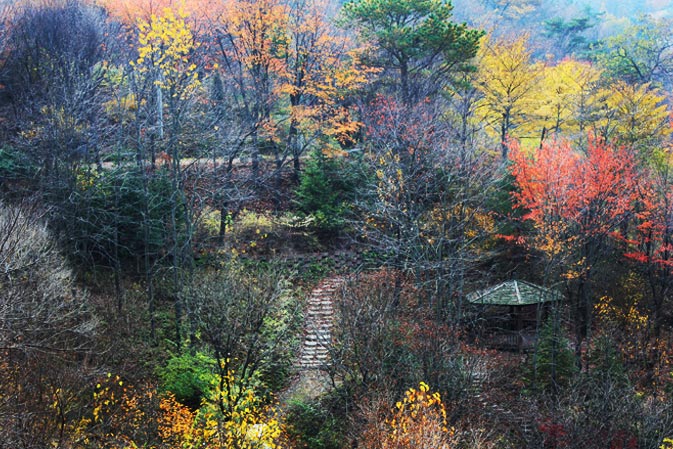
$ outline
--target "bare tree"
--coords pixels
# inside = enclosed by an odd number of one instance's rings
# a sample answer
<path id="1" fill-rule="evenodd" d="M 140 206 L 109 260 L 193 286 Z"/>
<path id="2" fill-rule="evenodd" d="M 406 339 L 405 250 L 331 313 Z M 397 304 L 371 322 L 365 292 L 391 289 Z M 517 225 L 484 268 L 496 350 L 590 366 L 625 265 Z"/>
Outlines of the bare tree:
<path id="1" fill-rule="evenodd" d="M 62 414 L 59 419 L 52 404 L 58 395 L 59 407 L 74 400 L 75 392 L 79 392 L 84 372 L 82 362 L 92 348 L 92 340 L 97 328 L 97 321 L 89 310 L 86 296 L 75 287 L 71 273 L 48 231 L 37 208 L 25 203 L 19 206 L 0 205 L 0 375 L 3 380 L 0 384 L 0 448 L 22 447 L 29 448 L 45 447 L 63 436 L 66 411 L 61 407 Z"/>
<path id="2" fill-rule="evenodd" d="M 370 194 L 360 205 L 365 218 L 364 230 L 368 241 L 381 256 L 385 264 L 410 275 L 418 282 L 425 285 L 428 303 L 435 307 L 438 318 L 452 316 L 459 319 L 462 312 L 463 289 L 469 271 L 488 255 L 479 247 L 494 231 L 495 223 L 487 211 L 487 202 L 495 190 L 498 177 L 497 166 L 489 155 L 476 149 L 471 142 L 472 138 L 459 136 L 456 143 L 451 127 L 441 118 L 441 104 L 429 102 L 408 108 L 389 98 L 381 98 L 364 114 L 369 131 L 366 144 L 371 152 L 372 171 L 376 173 L 376 180 L 371 186 Z"/>
<path id="3" fill-rule="evenodd" d="M 218 405 L 227 417 L 242 399 L 241 393 L 260 377 L 268 382 L 279 375 L 282 370 L 287 369 L 293 352 L 292 337 L 296 331 L 297 303 L 289 294 L 287 280 L 277 269 L 259 270 L 255 275 L 247 274 L 240 265 L 232 264 L 218 271 L 195 279 L 185 292 L 188 304 L 197 320 L 197 332 L 201 340 L 212 352 L 216 360 L 216 370 L 219 380 L 219 390 Z M 234 385 L 229 380 L 232 372 L 235 377 Z"/>

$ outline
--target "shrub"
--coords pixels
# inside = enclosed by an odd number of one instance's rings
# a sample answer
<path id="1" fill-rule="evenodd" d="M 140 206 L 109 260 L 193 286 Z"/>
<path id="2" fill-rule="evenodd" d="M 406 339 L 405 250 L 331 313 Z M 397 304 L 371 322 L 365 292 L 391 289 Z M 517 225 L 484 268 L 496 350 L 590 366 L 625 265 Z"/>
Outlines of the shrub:
<path id="1" fill-rule="evenodd" d="M 340 420 L 318 401 L 297 401 L 290 402 L 287 414 L 287 431 L 294 447 L 298 449 L 340 449 L 343 445 L 343 431 L 344 423 Z"/>
<path id="2" fill-rule="evenodd" d="M 0 147 L 0 180 L 5 179 L 9 180 L 32 179 L 36 176 L 37 168 L 30 160 L 26 154 L 11 147 Z"/>
<path id="3" fill-rule="evenodd" d="M 179 402 L 195 410 L 199 407 L 203 399 L 207 397 L 213 381 L 215 377 L 212 371 L 215 361 L 210 357 L 202 353 L 190 354 L 174 355 L 167 361 L 166 365 L 158 369 L 158 375 L 161 380 L 163 390 L 172 393 Z"/>

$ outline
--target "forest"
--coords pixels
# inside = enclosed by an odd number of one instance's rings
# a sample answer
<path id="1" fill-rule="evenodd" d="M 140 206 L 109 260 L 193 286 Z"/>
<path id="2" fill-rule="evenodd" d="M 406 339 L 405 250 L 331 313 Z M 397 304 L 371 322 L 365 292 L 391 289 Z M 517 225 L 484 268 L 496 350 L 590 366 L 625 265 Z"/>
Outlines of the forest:
<path id="1" fill-rule="evenodd" d="M 531 0 L 0 0 L 0 449 L 355 449 L 673 449 L 673 2 L 664 0 L 609 2 Z"/>

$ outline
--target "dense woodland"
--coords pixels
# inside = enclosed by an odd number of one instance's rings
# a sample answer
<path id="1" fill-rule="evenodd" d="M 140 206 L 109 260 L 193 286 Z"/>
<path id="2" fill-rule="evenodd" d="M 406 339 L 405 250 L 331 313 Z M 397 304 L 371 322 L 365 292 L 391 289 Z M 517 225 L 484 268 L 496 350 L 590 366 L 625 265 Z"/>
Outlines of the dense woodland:
<path id="1" fill-rule="evenodd" d="M 346 0 L 28 0 L 0 2 L 0 448 L 199 448 L 422 449 L 540 448 L 673 449 L 673 76 L 673 5 L 666 1 L 626 2 L 590 6 L 567 0 Z M 522 351 L 488 345 L 480 309 L 467 301 L 471 293 L 511 279 L 532 282 L 563 296 L 535 320 L 533 342 Z M 339 280 L 332 294 L 334 327 L 323 345 L 329 357 L 308 371 L 297 363 L 311 315 L 306 312 L 309 295 L 325 279 Z"/>

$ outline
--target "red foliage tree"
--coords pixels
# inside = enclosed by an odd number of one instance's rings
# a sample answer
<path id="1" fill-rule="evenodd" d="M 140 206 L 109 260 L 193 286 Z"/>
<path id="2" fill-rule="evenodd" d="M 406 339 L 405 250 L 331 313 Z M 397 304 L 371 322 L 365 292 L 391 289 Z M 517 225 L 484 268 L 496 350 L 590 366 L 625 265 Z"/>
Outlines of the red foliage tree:
<path id="1" fill-rule="evenodd" d="M 633 155 L 623 148 L 616 148 L 600 140 L 592 139 L 585 153 L 577 151 L 567 142 L 561 141 L 545 144 L 532 156 L 520 148 L 517 142 L 510 143 L 512 165 L 511 170 L 517 190 L 513 195 L 514 207 L 526 210 L 523 218 L 532 222 L 534 228 L 533 235 L 526 239 L 532 246 L 544 253 L 551 267 L 557 266 L 561 268 L 561 277 L 566 281 L 574 307 L 578 357 L 583 338 L 590 334 L 593 303 L 591 296 L 592 277 L 597 265 L 606 251 L 608 239 L 617 230 L 633 215 L 635 202 L 637 198 L 637 174 Z"/>
<path id="2" fill-rule="evenodd" d="M 635 214 L 635 232 L 623 239 L 627 245 L 625 256 L 639 265 L 649 288 L 647 307 L 655 337 L 659 335 L 666 308 L 666 299 L 670 294 L 673 287 L 673 176 L 670 150 L 663 150 L 645 175 L 641 177 L 638 192 L 637 210 Z"/>

